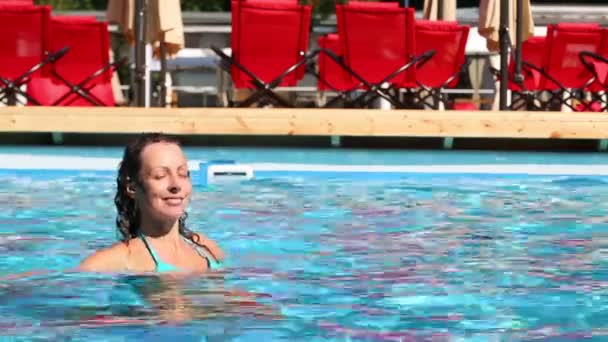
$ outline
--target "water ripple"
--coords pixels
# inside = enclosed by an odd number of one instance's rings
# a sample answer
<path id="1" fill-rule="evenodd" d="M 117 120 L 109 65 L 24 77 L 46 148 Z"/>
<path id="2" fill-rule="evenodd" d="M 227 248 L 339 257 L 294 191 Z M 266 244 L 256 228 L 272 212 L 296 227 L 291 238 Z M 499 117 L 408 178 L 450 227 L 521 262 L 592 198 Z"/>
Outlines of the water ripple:
<path id="1" fill-rule="evenodd" d="M 387 181 L 310 180 L 289 177 L 220 185 L 200 190 L 193 196 L 188 223 L 192 229 L 205 232 L 221 244 L 231 258 L 223 272 L 203 277 L 111 276 L 78 275 L 61 271 L 75 267 L 84 256 L 115 241 L 112 177 L 82 176 L 40 181 L 29 177 L 4 177 L 0 179 L 0 205 L 8 210 L 0 214 L 0 277 L 45 268 L 56 272 L 0 281 L 0 339 L 119 340 L 151 337 L 199 341 L 201 336 L 250 340 L 457 341 L 581 339 L 591 336 L 606 336 L 608 280 L 608 187 L 605 181 L 592 178 L 539 177 L 506 179 L 497 177 L 409 177 Z"/>

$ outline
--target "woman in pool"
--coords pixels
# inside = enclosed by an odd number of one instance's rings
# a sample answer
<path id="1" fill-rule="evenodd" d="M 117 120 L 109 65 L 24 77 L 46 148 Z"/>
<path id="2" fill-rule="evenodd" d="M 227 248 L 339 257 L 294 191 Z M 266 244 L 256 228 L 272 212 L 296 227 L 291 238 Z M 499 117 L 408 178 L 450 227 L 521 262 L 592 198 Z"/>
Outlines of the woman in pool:
<path id="1" fill-rule="evenodd" d="M 190 231 L 186 226 L 186 209 L 192 193 L 192 184 L 186 158 L 177 140 L 159 133 L 143 134 L 126 147 L 118 172 L 115 202 L 117 213 L 116 223 L 118 231 L 121 235 L 121 241 L 86 258 L 79 267 L 80 270 L 94 272 L 121 272 L 136 273 L 159 272 L 204 272 L 219 267 L 225 255 L 215 242 L 201 234 Z"/>
<path id="2" fill-rule="evenodd" d="M 164 275 L 201 273 L 219 268 L 225 255 L 215 242 L 199 233 L 193 232 L 186 227 L 186 211 L 192 192 L 192 184 L 186 158 L 177 140 L 157 133 L 141 135 L 126 147 L 118 172 L 115 202 L 117 212 L 116 225 L 122 240 L 109 247 L 95 252 L 79 264 L 78 271 L 93 272 L 124 273 L 130 274 L 117 283 L 116 288 L 110 295 L 113 316 L 93 320 L 102 324 L 112 324 L 143 315 L 136 308 L 145 308 L 144 313 L 151 313 L 162 322 L 184 322 L 197 318 L 206 318 L 216 311 L 225 314 L 239 315 L 244 312 L 274 317 L 278 314 L 273 310 L 257 303 L 255 299 L 263 296 L 245 291 L 224 289 L 221 277 L 210 277 L 187 279 Z M 7 280 L 36 274 L 34 271 L 23 275 L 11 276 Z M 194 280 L 198 286 L 189 287 L 187 280 Z"/>

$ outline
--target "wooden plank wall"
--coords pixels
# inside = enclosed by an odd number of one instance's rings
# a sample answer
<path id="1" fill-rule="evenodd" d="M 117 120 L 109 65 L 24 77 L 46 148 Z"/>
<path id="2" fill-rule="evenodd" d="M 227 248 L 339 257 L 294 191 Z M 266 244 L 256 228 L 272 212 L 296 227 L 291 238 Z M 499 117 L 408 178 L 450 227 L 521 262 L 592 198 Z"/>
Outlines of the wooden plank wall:
<path id="1" fill-rule="evenodd" d="M 347 109 L 220 108 L 136 108 L 132 107 L 106 108 L 89 107 L 85 108 L 65 107 L 1 107 L 0 112 L 0 132 L 133 133 L 155 131 L 181 135 L 231 135 L 324 136 L 421 137 L 518 138 L 553 139 L 608 139 L 608 113 L 525 112 L 473 111 L 429 111 L 407 110 Z"/>

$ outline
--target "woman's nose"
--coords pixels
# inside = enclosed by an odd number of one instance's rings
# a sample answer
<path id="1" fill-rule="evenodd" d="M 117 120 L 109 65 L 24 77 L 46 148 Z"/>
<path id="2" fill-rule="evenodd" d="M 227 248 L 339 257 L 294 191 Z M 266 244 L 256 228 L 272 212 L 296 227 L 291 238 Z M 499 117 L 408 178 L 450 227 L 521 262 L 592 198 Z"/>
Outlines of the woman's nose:
<path id="1" fill-rule="evenodd" d="M 168 187 L 169 192 L 173 193 L 174 194 L 178 193 L 181 191 L 181 187 L 179 183 L 178 177 L 170 177 L 171 181 Z"/>
<path id="2" fill-rule="evenodd" d="M 181 191 L 181 187 L 177 184 L 173 183 L 175 184 L 171 184 L 168 189 L 170 193 L 175 194 L 180 192 Z"/>

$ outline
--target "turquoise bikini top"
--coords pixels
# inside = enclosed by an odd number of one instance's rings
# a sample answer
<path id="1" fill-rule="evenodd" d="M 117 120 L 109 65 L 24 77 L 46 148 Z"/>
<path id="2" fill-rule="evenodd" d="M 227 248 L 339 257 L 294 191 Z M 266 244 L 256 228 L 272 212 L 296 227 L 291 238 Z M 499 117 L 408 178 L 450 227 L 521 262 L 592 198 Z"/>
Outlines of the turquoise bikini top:
<path id="1" fill-rule="evenodd" d="M 162 273 L 163 272 L 173 272 L 181 270 L 174 265 L 164 262 L 156 252 L 149 244 L 143 234 L 139 235 L 150 254 L 152 258 L 156 265 L 156 272 Z M 200 256 L 207 261 L 208 267 L 211 270 L 217 269 L 221 267 L 221 262 L 217 261 L 206 249 L 196 245 L 192 244 L 195 249 Z"/>

